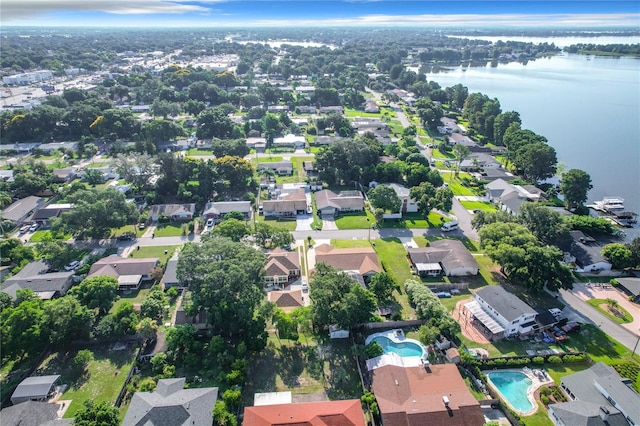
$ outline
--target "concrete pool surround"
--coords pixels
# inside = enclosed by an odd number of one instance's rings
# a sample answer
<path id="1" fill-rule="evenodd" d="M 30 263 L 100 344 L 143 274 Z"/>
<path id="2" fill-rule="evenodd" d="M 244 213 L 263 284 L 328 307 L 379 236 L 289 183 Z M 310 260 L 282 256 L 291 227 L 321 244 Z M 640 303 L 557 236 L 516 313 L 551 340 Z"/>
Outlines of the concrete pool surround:
<path id="1" fill-rule="evenodd" d="M 402 329 L 395 329 L 372 334 L 368 336 L 365 340 L 366 345 L 379 338 L 387 338 L 393 346 L 393 344 L 401 345 L 412 344 L 421 349 L 421 355 L 415 356 L 416 358 L 427 359 L 428 355 L 427 349 L 417 340 L 406 337 Z M 399 353 L 394 351 L 389 351 L 385 349 L 385 345 L 382 345 L 385 353 L 393 352 L 394 353 Z M 399 355 L 405 358 L 413 357 L 400 354 Z"/>
<path id="2" fill-rule="evenodd" d="M 541 369 L 531 369 L 527 367 L 523 367 L 522 369 L 503 369 L 485 370 L 481 372 L 487 377 L 488 385 L 494 390 L 509 407 L 520 415 L 527 416 L 534 414 L 539 408 L 534 396 L 535 391 L 544 385 L 556 384 L 545 371 Z M 496 373 L 520 373 L 527 377 L 531 382 L 526 391 L 526 396 L 532 408 L 526 411 L 523 411 L 513 406 L 511 401 L 495 386 L 491 379 L 491 375 Z"/>

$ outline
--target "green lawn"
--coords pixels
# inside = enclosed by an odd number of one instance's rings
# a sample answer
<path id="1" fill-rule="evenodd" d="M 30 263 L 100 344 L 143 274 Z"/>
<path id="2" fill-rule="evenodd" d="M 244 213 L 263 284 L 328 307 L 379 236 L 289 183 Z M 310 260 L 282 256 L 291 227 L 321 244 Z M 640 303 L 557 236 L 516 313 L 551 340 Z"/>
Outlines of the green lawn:
<path id="1" fill-rule="evenodd" d="M 628 323 L 633 321 L 632 315 L 623 307 L 618 304 L 612 309 L 618 312 L 618 314 L 613 314 L 610 310 L 605 299 L 591 299 L 587 301 L 587 302 L 601 313 L 606 316 L 610 319 L 620 324 Z"/>
<path id="2" fill-rule="evenodd" d="M 65 418 L 72 418 L 83 405 L 85 400 L 106 401 L 113 404 L 119 393 L 131 368 L 134 363 L 136 350 L 135 346 L 128 346 L 120 350 L 113 350 L 113 343 L 102 347 L 97 347 L 86 348 L 93 352 L 94 358 L 84 373 L 77 373 L 72 366 L 72 361 L 77 351 L 63 351 L 51 354 L 41 365 L 41 374 L 61 374 L 60 382 L 68 387 L 61 396 L 60 400 L 73 400 L 65 414 Z"/>
<path id="3" fill-rule="evenodd" d="M 289 231 L 295 231 L 297 223 L 296 219 L 290 220 L 285 220 L 287 219 L 279 220 L 275 218 L 267 217 L 258 214 L 257 219 L 258 222 L 264 222 L 274 226 L 280 227 L 285 229 Z"/>
<path id="4" fill-rule="evenodd" d="M 431 212 L 426 220 L 420 213 L 404 213 L 402 219 L 386 219 L 382 221 L 381 228 L 432 228 L 439 227 L 448 220 L 441 215 L 435 212 Z"/>
<path id="5" fill-rule="evenodd" d="M 375 216 L 367 210 L 366 211 L 354 213 L 348 213 L 342 214 L 335 219 L 336 226 L 341 230 L 356 229 L 367 229 L 371 226 L 375 224 Z"/>
<path id="6" fill-rule="evenodd" d="M 344 115 L 348 117 L 367 117 L 382 118 L 382 114 L 381 112 L 377 113 L 369 113 L 362 111 L 350 108 L 345 108 L 345 110 Z"/>
<path id="7" fill-rule="evenodd" d="M 189 235 L 188 222 L 177 221 L 158 225 L 155 229 L 154 233 L 156 237 L 167 237 Z"/>
<path id="8" fill-rule="evenodd" d="M 463 185 L 460 179 L 464 174 L 462 173 L 456 178 L 453 171 L 449 171 L 441 173 L 444 181 L 449 187 L 452 191 L 454 195 L 465 196 L 475 196 L 479 195 L 479 191 L 475 188 L 469 187 Z"/>
<path id="9" fill-rule="evenodd" d="M 283 161 L 283 157 L 281 156 L 273 156 L 269 155 L 271 156 L 261 156 L 256 159 L 257 158 L 252 158 L 251 160 L 252 164 L 253 162 L 256 166 L 258 162 L 259 163 L 278 162 Z"/>
<path id="10" fill-rule="evenodd" d="M 150 246 L 142 247 L 138 250 L 133 250 L 130 256 L 134 258 L 152 258 L 159 257 L 161 263 L 165 263 L 173 254 L 177 248 L 181 247 L 181 245 L 168 245 L 166 246 Z"/>
<path id="11" fill-rule="evenodd" d="M 120 292 L 119 298 L 113 305 L 109 312 L 112 314 L 116 312 L 119 307 L 126 302 L 133 304 L 137 304 L 141 303 L 146 300 L 150 292 L 149 286 L 147 284 L 146 288 L 139 288 L 141 289 L 131 291 L 127 293 Z"/>
<path id="12" fill-rule="evenodd" d="M 332 247 L 339 248 L 354 248 L 367 247 L 371 247 L 371 243 L 366 240 L 341 240 L 333 239 L 329 241 Z"/>
<path id="13" fill-rule="evenodd" d="M 462 206 L 468 210 L 479 210 L 491 212 L 495 212 L 496 210 L 495 205 L 489 202 L 475 201 L 461 201 Z"/>
<path id="14" fill-rule="evenodd" d="M 186 156 L 212 156 L 213 154 L 212 150 L 210 149 L 194 148 L 190 148 L 190 149 L 186 151 Z"/>
<path id="15" fill-rule="evenodd" d="M 294 395 L 303 395 L 317 393 L 324 393 L 332 400 L 358 398 L 362 395 L 363 391 L 353 353 L 353 349 L 348 340 L 324 340 L 320 337 L 312 335 L 306 336 L 301 334 L 297 342 L 279 339 L 275 334 L 270 334 L 267 347 L 250 360 L 247 375 L 248 379 L 243 390 L 248 405 L 253 404 L 253 395 L 258 392 L 290 391 Z"/>
<path id="16" fill-rule="evenodd" d="M 69 234 L 54 233 L 49 230 L 38 230 L 33 234 L 29 240 L 31 242 L 37 242 L 55 240 L 69 240 L 73 235 Z"/>
<path id="17" fill-rule="evenodd" d="M 137 224 L 130 224 L 121 227 L 112 229 L 112 235 L 111 233 L 112 238 L 116 238 L 121 235 L 126 233 L 129 234 L 134 234 L 138 237 L 141 237 L 145 233 L 146 229 L 142 230 L 139 229 Z"/>
<path id="18" fill-rule="evenodd" d="M 436 158 L 446 158 L 453 159 L 456 157 L 452 154 L 453 153 L 440 151 L 438 148 L 431 148 L 431 152 L 433 157 Z"/>

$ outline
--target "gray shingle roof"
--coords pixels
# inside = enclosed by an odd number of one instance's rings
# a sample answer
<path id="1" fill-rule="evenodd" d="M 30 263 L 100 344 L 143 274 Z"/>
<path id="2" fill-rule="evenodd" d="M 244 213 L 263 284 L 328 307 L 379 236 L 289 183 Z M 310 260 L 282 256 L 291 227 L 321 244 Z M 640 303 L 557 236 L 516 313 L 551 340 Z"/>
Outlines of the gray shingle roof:
<path id="1" fill-rule="evenodd" d="M 483 288 L 477 291 L 476 295 L 481 298 L 486 302 L 508 321 L 512 321 L 524 314 L 536 314 L 536 311 L 512 293 L 508 292 L 502 287 L 498 285 L 491 285 Z"/>
<path id="2" fill-rule="evenodd" d="M 185 378 L 176 379 L 160 379 L 155 392 L 135 392 L 123 422 L 123 426 L 164 426 L 211 425 L 213 421 L 213 409 L 218 393 L 218 388 L 203 388 L 183 389 Z"/>
<path id="3" fill-rule="evenodd" d="M 570 402 L 555 404 L 550 407 L 555 415 L 566 425 L 577 426 L 629 426 L 623 415 L 616 410 L 610 413 L 606 424 L 600 416 L 600 409 L 601 405 L 582 401 L 570 401 Z"/>
<path id="4" fill-rule="evenodd" d="M 58 405 L 37 401 L 26 401 L 6 408 L 0 411 L 0 418 L 3 426 L 39 426 L 51 420 L 55 420 L 57 416 Z"/>
<path id="5" fill-rule="evenodd" d="M 17 387 L 11 397 L 12 402 L 27 399 L 38 399 L 46 397 L 56 381 L 60 378 L 60 375 L 48 375 L 44 376 L 35 376 L 24 379 Z"/>
<path id="6" fill-rule="evenodd" d="M 37 208 L 45 201 L 41 198 L 36 196 L 29 196 L 15 202 L 10 205 L 5 209 L 1 211 L 1 215 L 3 219 L 14 221 L 18 221 L 22 219 L 27 216 L 30 212 Z"/>
<path id="7" fill-rule="evenodd" d="M 463 243 L 457 240 L 444 239 L 431 242 L 429 247 L 419 248 L 409 248 L 408 252 L 411 258 L 414 263 L 441 263 L 444 268 L 449 271 L 459 267 L 468 268 L 479 268 L 477 261 L 466 248 Z"/>
<path id="8" fill-rule="evenodd" d="M 179 281 L 177 277 L 177 268 L 178 258 L 172 258 L 167 261 L 165 272 L 163 276 L 162 281 L 165 285 L 179 285 Z"/>

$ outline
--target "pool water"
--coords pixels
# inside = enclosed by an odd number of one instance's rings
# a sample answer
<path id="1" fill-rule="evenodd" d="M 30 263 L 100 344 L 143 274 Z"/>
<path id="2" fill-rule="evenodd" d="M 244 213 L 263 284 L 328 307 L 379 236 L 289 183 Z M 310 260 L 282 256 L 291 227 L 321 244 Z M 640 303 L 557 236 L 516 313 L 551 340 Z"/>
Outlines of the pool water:
<path id="1" fill-rule="evenodd" d="M 492 383 L 510 404 L 514 408 L 522 412 L 528 412 L 532 410 L 533 406 L 526 393 L 533 382 L 523 373 L 519 372 L 502 372 L 498 371 L 489 373 L 487 376 Z"/>
<path id="2" fill-rule="evenodd" d="M 381 345 L 382 348 L 385 353 L 393 352 L 396 353 L 402 357 L 411 357 L 413 356 L 422 357 L 423 353 L 422 348 L 418 344 L 410 342 L 395 342 L 383 336 L 377 336 L 372 340 Z"/>

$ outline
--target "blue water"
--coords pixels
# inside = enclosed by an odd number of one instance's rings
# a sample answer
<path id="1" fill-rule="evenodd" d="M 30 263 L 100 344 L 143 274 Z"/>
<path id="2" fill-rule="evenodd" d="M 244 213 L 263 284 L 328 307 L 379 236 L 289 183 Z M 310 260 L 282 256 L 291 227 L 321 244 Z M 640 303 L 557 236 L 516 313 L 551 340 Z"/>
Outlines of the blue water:
<path id="1" fill-rule="evenodd" d="M 527 396 L 527 391 L 532 382 L 525 374 L 518 372 L 491 372 L 488 376 L 489 379 L 509 403 L 513 407 L 519 411 L 526 412 L 530 411 L 533 407 Z"/>
<path id="2" fill-rule="evenodd" d="M 402 357 L 410 357 L 414 356 L 421 357 L 423 354 L 422 348 L 418 344 L 410 342 L 403 342 L 397 343 L 383 336 L 379 336 L 372 339 L 380 345 L 385 353 L 393 352 L 398 354 Z"/>

